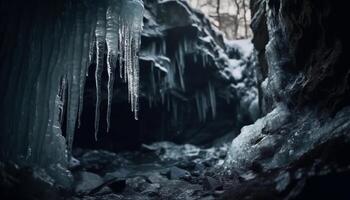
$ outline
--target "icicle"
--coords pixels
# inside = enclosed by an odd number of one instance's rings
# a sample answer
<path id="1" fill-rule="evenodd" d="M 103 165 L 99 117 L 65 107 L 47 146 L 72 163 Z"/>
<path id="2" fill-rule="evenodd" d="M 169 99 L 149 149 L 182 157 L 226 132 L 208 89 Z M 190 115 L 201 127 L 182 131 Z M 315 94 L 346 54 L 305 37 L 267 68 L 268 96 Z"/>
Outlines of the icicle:
<path id="1" fill-rule="evenodd" d="M 123 64 L 123 60 L 124 56 L 123 52 L 124 48 L 123 50 L 124 40 L 125 42 L 124 37 L 124 29 L 125 27 L 122 19 L 120 17 L 119 20 L 119 31 L 118 29 L 119 41 L 119 72 L 120 78 L 126 77 L 122 75 L 124 75 Z"/>
<path id="2" fill-rule="evenodd" d="M 65 112 L 64 108 L 65 102 L 67 91 L 67 80 L 65 76 L 61 78 L 63 79 L 62 80 L 60 86 L 60 90 L 58 94 L 59 98 L 60 97 L 58 102 L 57 104 L 59 111 L 60 109 L 59 122 L 61 124 L 63 124 L 64 116 L 64 112 Z"/>
<path id="3" fill-rule="evenodd" d="M 139 63 L 137 54 L 139 50 L 141 41 L 141 35 L 143 19 L 143 6 L 142 1 L 138 0 L 130 0 L 124 3 L 123 12 L 121 22 L 120 34 L 122 35 L 123 41 L 120 47 L 121 47 L 120 60 L 124 59 L 123 60 L 123 65 L 124 75 L 124 79 L 127 83 L 129 93 L 128 98 L 131 105 L 131 109 L 134 113 L 135 119 L 138 120 L 138 114 L 139 82 Z"/>
<path id="4" fill-rule="evenodd" d="M 1 111 L 7 117 L 0 122 L 3 131 L 0 135 L 0 155 L 2 159 L 7 160 L 25 162 L 29 165 L 33 165 L 45 168 L 49 175 L 55 175 L 61 180 L 65 178 L 61 174 L 67 173 L 65 177 L 69 180 L 69 173 L 65 170 L 67 166 L 67 154 L 71 153 L 76 123 L 79 122 L 83 107 L 83 93 L 89 65 L 96 60 L 96 69 L 95 73 L 97 94 L 95 120 L 95 135 L 97 134 L 99 121 L 99 108 L 101 101 L 101 75 L 104 65 L 104 54 L 108 57 L 107 64 L 109 76 L 109 104 L 111 104 L 114 70 L 117 59 L 118 45 L 122 47 L 124 39 L 128 38 L 127 48 L 119 50 L 120 62 L 130 68 L 124 72 L 129 74 L 123 78 L 129 83 L 128 87 L 133 110 L 137 119 L 138 104 L 139 76 L 138 55 L 143 14 L 142 0 L 118 0 L 76 1 L 64 0 L 59 2 L 58 7 L 47 4 L 43 6 L 38 6 L 33 10 L 28 10 L 18 4 L 22 12 L 20 16 L 6 11 L 0 6 L 1 13 L 9 13 L 8 19 L 13 17 L 13 23 L 4 24 L 4 29 L 1 33 L 5 38 L 0 48 L 2 58 L 0 62 L 1 67 L 0 80 L 4 90 L 0 91 Z M 66 140 L 62 134 L 62 124 L 66 118 Z M 124 26 L 114 26 L 121 24 Z M 105 48 L 106 43 L 108 52 Z"/>
<path id="5" fill-rule="evenodd" d="M 211 81 L 209 81 L 208 86 L 210 100 L 210 104 L 212 112 L 212 114 L 213 120 L 216 116 L 216 98 L 215 89 L 212 84 Z"/>
<path id="6" fill-rule="evenodd" d="M 103 68 L 103 64 L 105 48 L 106 30 L 106 16 L 105 7 L 100 5 L 98 8 L 97 15 L 97 21 L 95 33 L 96 39 L 96 68 L 95 73 L 96 91 L 96 95 L 95 126 L 95 138 L 97 141 L 97 134 L 99 130 L 100 111 L 101 97 L 101 79 Z"/>
<path id="7" fill-rule="evenodd" d="M 178 50 L 175 55 L 175 59 L 177 64 L 179 75 L 180 83 L 182 90 L 186 91 L 185 90 L 184 75 L 185 64 L 184 59 L 184 47 L 182 43 L 183 42 L 180 42 L 178 48 Z"/>
<path id="8" fill-rule="evenodd" d="M 118 46 L 119 22 L 119 18 L 118 14 L 120 13 L 120 6 L 117 1 L 113 1 L 107 10 L 106 19 L 107 17 L 106 33 L 107 55 L 107 61 L 108 83 L 108 94 L 107 117 L 107 133 L 110 129 L 110 120 L 112 101 L 113 94 L 113 90 L 115 75 L 115 71 L 117 59 Z"/>
<path id="9" fill-rule="evenodd" d="M 162 55 L 166 55 L 166 42 L 163 38 L 161 41 L 162 46 L 161 50 L 162 48 Z"/>
<path id="10" fill-rule="evenodd" d="M 89 49 L 89 64 L 90 66 L 93 62 L 94 58 L 94 54 L 96 50 L 96 38 L 95 34 L 96 26 L 96 19 L 90 23 L 94 24 L 90 31 Z M 89 70 L 86 71 L 86 76 L 88 76 L 88 74 Z"/>
<path id="11" fill-rule="evenodd" d="M 152 61 L 151 66 L 151 70 L 150 74 L 151 86 L 153 95 L 156 95 L 156 82 L 154 74 L 154 64 Z"/>
<path id="12" fill-rule="evenodd" d="M 151 50 L 150 51 L 153 55 L 157 55 L 157 51 L 156 53 L 157 47 L 156 49 L 156 44 L 157 43 L 153 42 L 152 43 L 150 46 Z"/>
<path id="13" fill-rule="evenodd" d="M 188 52 L 189 48 L 188 48 L 186 36 L 183 40 L 183 50 L 186 52 Z"/>
<path id="14" fill-rule="evenodd" d="M 169 65 L 167 77 L 168 83 L 170 88 L 174 88 L 176 87 L 175 80 L 175 73 L 174 71 L 176 66 L 174 65 L 176 64 L 172 62 L 171 65 Z"/>
<path id="15" fill-rule="evenodd" d="M 209 107 L 211 108 L 211 111 L 213 119 L 216 117 L 216 100 L 215 89 L 212 84 L 211 81 L 209 81 L 208 86 L 208 91 L 197 91 L 195 94 L 195 101 L 198 114 L 199 121 L 201 122 L 205 122 L 207 118 L 207 115 Z"/>
<path id="16" fill-rule="evenodd" d="M 203 118 L 200 100 L 198 90 L 195 94 L 195 98 L 196 106 L 198 114 L 199 121 L 202 122 L 202 118 Z"/>

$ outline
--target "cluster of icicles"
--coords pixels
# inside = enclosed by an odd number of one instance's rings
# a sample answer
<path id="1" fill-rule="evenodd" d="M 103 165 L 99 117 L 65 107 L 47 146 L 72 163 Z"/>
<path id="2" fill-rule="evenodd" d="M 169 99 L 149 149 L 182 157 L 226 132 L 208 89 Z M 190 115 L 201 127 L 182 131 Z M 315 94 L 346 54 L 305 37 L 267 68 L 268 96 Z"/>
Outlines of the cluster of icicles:
<path id="1" fill-rule="evenodd" d="M 12 52 L 5 54 L 1 54 L 2 59 L 0 64 L 4 66 L 1 77 L 1 84 L 8 88 L 4 92 L 4 97 L 1 101 L 1 110 L 7 118 L 0 121 L 3 132 L 0 137 L 1 155 L 4 159 L 21 160 L 27 163 L 31 163 L 57 171 L 67 165 L 67 155 L 71 153 L 76 125 L 80 123 L 83 105 L 84 88 L 89 66 L 96 62 L 95 78 L 96 84 L 96 94 L 95 137 L 97 137 L 99 126 L 102 82 L 101 77 L 105 66 L 107 66 L 108 76 L 108 102 L 107 121 L 109 129 L 114 80 L 118 65 L 120 69 L 120 76 L 127 82 L 131 107 L 137 119 L 139 88 L 139 74 L 138 53 L 140 46 L 143 16 L 143 0 L 99 0 L 71 1 L 67 0 L 55 2 L 65 7 L 54 14 L 59 7 L 53 3 L 38 7 L 38 10 L 30 11 L 23 9 L 23 13 L 18 17 L 18 26 L 5 25 L 3 36 L 14 37 L 15 44 L 5 42 L 0 52 Z M 66 139 L 62 134 L 62 129 L 63 120 L 66 120 Z M 8 12 L 1 8 L 1 12 Z"/>
<path id="2" fill-rule="evenodd" d="M 108 78 L 108 87 L 107 124 L 107 132 L 110 128 L 110 120 L 114 81 L 116 74 L 116 68 L 118 60 L 119 62 L 119 71 L 120 77 L 127 83 L 129 93 L 128 98 L 131 105 L 131 109 L 135 115 L 135 119 L 138 119 L 139 78 L 139 62 L 138 53 L 140 46 L 140 40 L 142 27 L 143 11 L 143 5 L 141 1 L 137 0 L 112 0 L 107 6 L 103 5 L 97 8 L 96 26 L 93 37 L 90 44 L 89 59 L 89 66 L 96 54 L 96 68 L 95 72 L 96 90 L 95 132 L 95 137 L 96 141 L 99 129 L 101 94 L 101 78 L 104 66 L 107 66 Z M 78 120 L 80 125 L 80 116 L 82 112 L 83 98 L 83 89 L 87 70 L 83 70 L 87 65 L 82 66 L 80 77 L 80 94 L 78 108 Z M 73 139 L 75 123 L 75 118 L 76 110 L 74 106 L 66 111 L 72 112 L 74 117 L 68 121 L 67 135 L 71 137 L 68 140 L 68 148 L 71 148 Z M 106 52 L 107 54 L 107 64 L 104 63 Z M 69 94 L 74 95 L 74 91 Z M 74 77 L 75 74 L 70 75 Z"/>
<path id="3" fill-rule="evenodd" d="M 192 54 L 195 63 L 204 67 L 211 64 L 210 63 L 207 52 L 199 51 L 194 42 L 185 37 L 178 42 L 176 50 L 173 55 L 167 55 L 166 48 L 166 42 L 163 40 L 151 43 L 146 50 L 146 54 L 153 55 L 162 55 L 160 56 L 151 58 L 151 70 L 149 74 L 150 86 L 150 90 L 148 94 L 149 107 L 152 107 L 152 104 L 156 104 L 156 99 L 158 94 L 157 91 L 160 91 L 159 95 L 161 96 L 161 103 L 166 106 L 168 111 L 172 112 L 174 121 L 177 122 L 179 115 L 179 111 L 182 105 L 180 101 L 186 101 L 186 97 L 180 94 L 182 92 L 186 92 L 185 74 L 186 64 L 185 56 L 188 54 Z M 206 122 L 208 113 L 211 112 L 212 119 L 215 119 L 216 115 L 216 94 L 214 86 L 212 82 L 208 81 L 207 86 L 195 91 L 193 99 L 195 103 L 199 121 L 202 122 Z M 160 71 L 166 72 L 165 80 L 161 78 Z M 173 90 L 170 95 L 166 93 L 167 89 Z M 176 98 L 172 98 L 171 96 L 176 96 Z M 158 70 L 154 70 L 154 68 L 158 68 Z M 172 58 L 170 60 L 167 56 Z M 158 86 L 162 88 L 157 89 Z"/>

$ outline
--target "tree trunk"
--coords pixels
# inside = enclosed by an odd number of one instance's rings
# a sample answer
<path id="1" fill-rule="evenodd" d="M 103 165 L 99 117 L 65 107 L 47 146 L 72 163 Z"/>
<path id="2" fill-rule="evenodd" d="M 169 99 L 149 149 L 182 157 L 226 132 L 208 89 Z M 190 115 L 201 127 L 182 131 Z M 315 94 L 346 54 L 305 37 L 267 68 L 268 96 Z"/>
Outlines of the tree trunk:
<path id="1" fill-rule="evenodd" d="M 221 25 L 222 25 L 221 21 L 220 10 L 221 4 L 221 0 L 218 0 L 216 1 L 217 5 L 216 10 L 218 22 L 218 26 L 220 30 L 221 29 Z"/>
<path id="2" fill-rule="evenodd" d="M 243 16 L 245 31 L 245 38 L 249 37 L 248 36 L 248 30 L 247 15 L 246 17 L 247 11 L 247 7 L 246 0 L 243 0 L 243 10 L 244 18 Z"/>
<path id="3" fill-rule="evenodd" d="M 236 15 L 234 21 L 235 30 L 234 35 L 235 39 L 239 38 L 238 37 L 239 23 L 240 7 L 239 2 L 238 0 L 234 0 L 234 1 L 236 8 Z"/>

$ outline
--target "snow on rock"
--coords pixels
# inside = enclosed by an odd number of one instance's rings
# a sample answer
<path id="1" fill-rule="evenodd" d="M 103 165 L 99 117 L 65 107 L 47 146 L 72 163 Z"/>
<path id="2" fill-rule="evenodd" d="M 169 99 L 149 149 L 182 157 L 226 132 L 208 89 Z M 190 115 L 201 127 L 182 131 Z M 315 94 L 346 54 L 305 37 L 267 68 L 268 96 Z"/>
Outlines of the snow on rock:
<path id="1" fill-rule="evenodd" d="M 242 128 L 240 135 L 233 140 L 225 166 L 232 172 L 243 178 L 241 183 L 232 184 L 233 189 L 229 196 L 238 199 L 297 199 L 309 198 L 310 194 L 310 188 L 316 188 L 312 196 L 323 197 L 330 192 L 331 188 L 322 186 L 332 185 L 332 188 L 337 188 L 336 195 L 341 193 L 349 197 L 348 189 L 342 187 L 342 178 L 348 175 L 350 163 L 348 157 L 342 152 L 348 152 L 350 146 L 349 129 L 350 125 L 349 114 L 349 85 L 348 81 L 349 68 L 343 68 L 349 65 L 349 47 L 343 44 L 348 42 L 348 28 L 341 26 L 336 29 L 328 29 L 332 22 L 344 17 L 347 13 L 345 4 L 331 1 L 323 1 L 322 6 L 317 2 L 288 0 L 284 1 L 251 0 L 252 15 L 252 27 L 254 34 L 253 42 L 256 48 L 258 57 L 257 74 L 259 96 L 262 112 L 266 116 L 259 119 L 252 125 Z M 297 5 L 300 9 L 294 10 L 286 9 Z M 295 19 L 309 19 L 307 24 Z M 314 30 L 320 30 L 315 34 Z"/>
<path id="2" fill-rule="evenodd" d="M 246 169 L 252 165 L 255 160 L 259 159 L 263 156 L 264 152 L 273 151 L 272 149 L 276 147 L 276 140 L 281 136 L 275 135 L 269 135 L 264 133 L 264 131 L 274 131 L 288 121 L 290 115 L 288 110 L 283 104 L 277 106 L 274 110 L 264 117 L 259 119 L 252 125 L 246 126 L 241 129 L 241 133 L 234 139 L 231 145 L 228 155 L 226 165 L 229 168 L 233 168 L 236 170 L 242 169 Z"/>
<path id="3" fill-rule="evenodd" d="M 191 8 L 186 1 L 169 0 L 165 1 L 145 0 L 146 9 L 144 29 L 142 33 L 143 41 L 141 48 L 141 68 L 145 66 L 144 72 L 148 78 L 141 84 L 141 94 L 147 98 L 151 106 L 161 104 L 165 105 L 173 115 L 173 118 L 181 119 L 184 112 L 181 110 L 191 110 L 194 103 L 196 110 L 192 111 L 196 113 L 198 121 L 203 122 L 210 120 L 215 120 L 215 116 L 218 116 L 218 105 L 219 99 L 229 99 L 233 102 L 240 99 L 240 94 L 236 93 L 251 92 L 256 93 L 253 66 L 255 64 L 252 45 L 249 40 L 241 41 L 226 41 L 221 33 L 212 26 L 204 14 Z M 237 84 L 243 83 L 245 88 L 238 92 L 235 88 L 230 87 L 231 83 Z M 172 16 L 179 16 L 175 18 Z"/>
<path id="4" fill-rule="evenodd" d="M 225 43 L 232 48 L 238 48 L 241 53 L 242 53 L 245 58 L 249 57 L 253 52 L 254 50 L 254 46 L 250 37 L 249 39 L 233 40 L 226 40 Z"/>

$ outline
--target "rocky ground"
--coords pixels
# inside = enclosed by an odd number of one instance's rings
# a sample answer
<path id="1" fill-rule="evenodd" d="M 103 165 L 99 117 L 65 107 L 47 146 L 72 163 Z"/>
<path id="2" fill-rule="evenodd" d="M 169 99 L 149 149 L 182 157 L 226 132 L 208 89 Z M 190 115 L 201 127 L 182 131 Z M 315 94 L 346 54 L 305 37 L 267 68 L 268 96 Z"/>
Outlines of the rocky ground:
<path id="1" fill-rule="evenodd" d="M 115 154 L 111 152 L 100 150 L 83 150 L 79 149 L 74 152 L 77 159 L 72 167 L 72 171 L 74 175 L 74 199 L 83 199 L 87 200 L 98 199 L 201 199 L 214 199 L 222 194 L 224 190 L 224 184 L 222 180 L 215 171 L 218 168 L 222 167 L 227 151 L 228 145 L 224 144 L 213 148 L 204 149 L 191 145 L 179 145 L 169 142 L 163 142 L 150 145 L 144 145 L 140 151 L 127 152 Z"/>

